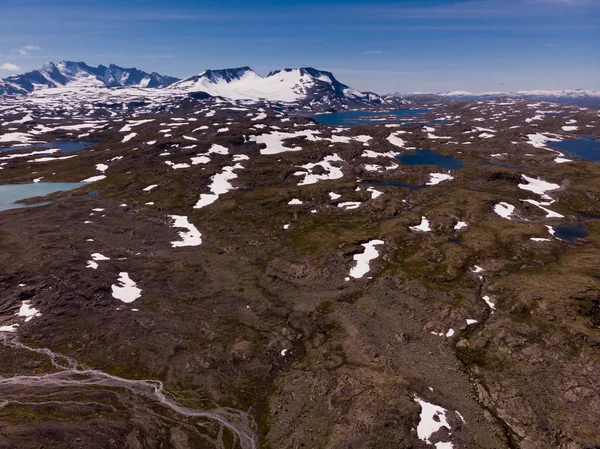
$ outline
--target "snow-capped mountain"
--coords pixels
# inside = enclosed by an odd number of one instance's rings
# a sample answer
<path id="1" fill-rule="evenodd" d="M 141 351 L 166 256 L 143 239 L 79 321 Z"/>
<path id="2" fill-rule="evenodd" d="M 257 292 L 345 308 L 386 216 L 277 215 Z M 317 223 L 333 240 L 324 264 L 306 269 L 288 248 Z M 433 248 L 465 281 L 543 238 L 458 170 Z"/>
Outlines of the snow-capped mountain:
<path id="1" fill-rule="evenodd" d="M 165 87 L 177 81 L 177 78 L 161 75 L 155 72 L 150 74 L 134 68 L 123 68 L 112 64 L 107 67 L 102 65 L 95 67 L 91 67 L 82 62 L 61 61 L 57 64 L 49 62 L 38 69 L 24 74 L 12 76 L 0 81 L 0 94 L 23 94 L 46 88 L 86 86 L 111 87 L 133 86 L 137 87 L 156 88 Z"/>
<path id="2" fill-rule="evenodd" d="M 321 103 L 335 103 L 341 101 L 372 102 L 381 100 L 376 94 L 359 92 L 338 81 L 331 72 L 323 71 L 308 67 L 278 70 L 271 72 L 264 78 L 249 67 L 243 67 L 234 69 L 206 70 L 198 75 L 187 78 L 173 84 L 168 88 L 173 90 L 193 92 L 204 92 L 212 96 L 219 96 L 237 100 L 261 100 L 283 102 L 308 102 L 317 101 Z"/>
<path id="3" fill-rule="evenodd" d="M 123 88 L 137 89 L 134 95 L 165 99 L 169 96 L 188 97 L 199 99 L 213 97 L 222 97 L 234 101 L 275 102 L 295 108 L 299 107 L 326 110 L 334 110 L 352 107 L 367 107 L 383 105 L 391 107 L 403 104 L 402 98 L 391 98 L 385 101 L 380 95 L 370 92 L 361 92 L 339 82 L 331 72 L 318 70 L 310 67 L 290 68 L 273 71 L 263 77 L 249 67 L 215 70 L 207 70 L 197 75 L 181 80 L 154 72 L 150 74 L 133 68 L 127 69 L 115 65 L 92 67 L 82 62 L 61 61 L 57 64 L 49 62 L 38 69 L 24 74 L 12 76 L 0 81 L 0 95 L 29 94 L 37 96 L 69 95 L 104 97 L 109 89 L 115 94 L 130 95 Z"/>

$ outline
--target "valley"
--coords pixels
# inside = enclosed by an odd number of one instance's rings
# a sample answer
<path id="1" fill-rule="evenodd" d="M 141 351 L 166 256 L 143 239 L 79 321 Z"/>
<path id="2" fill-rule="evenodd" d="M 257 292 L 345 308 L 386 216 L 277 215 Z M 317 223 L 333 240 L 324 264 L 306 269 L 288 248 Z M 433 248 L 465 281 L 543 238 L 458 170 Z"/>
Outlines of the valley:
<path id="1" fill-rule="evenodd" d="M 23 93 L 8 93 L 0 99 L 0 267 L 0 447 L 105 448 L 434 448 L 585 449 L 600 442 L 598 387 L 600 371 L 600 184 L 600 111 L 583 106 L 511 97 L 476 99 L 422 96 L 406 98 L 359 92 L 337 81 L 331 73 L 307 68 L 278 71 L 264 78 L 247 68 L 205 72 L 164 87 L 112 86 L 76 81 Z M 27 185 L 27 195 L 14 196 L 16 185 Z M 54 142 L 77 142 L 68 149 Z"/>

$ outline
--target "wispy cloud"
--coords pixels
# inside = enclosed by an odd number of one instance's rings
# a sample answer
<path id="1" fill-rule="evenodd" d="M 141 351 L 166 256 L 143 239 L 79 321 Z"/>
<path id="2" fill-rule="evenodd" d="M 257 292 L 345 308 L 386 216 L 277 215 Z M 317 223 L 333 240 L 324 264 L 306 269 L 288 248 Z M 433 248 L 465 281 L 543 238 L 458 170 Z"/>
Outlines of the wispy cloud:
<path id="1" fill-rule="evenodd" d="M 489 18 L 494 19 L 506 19 L 555 16 L 560 16 L 566 14 L 588 12 L 597 12 L 600 8 L 599 0 L 465 0 L 436 5 L 411 7 L 404 5 L 393 5 L 382 3 L 375 3 L 367 8 L 363 6 L 349 7 L 345 11 L 350 11 L 354 14 L 360 13 L 362 16 L 373 17 L 390 20 L 405 19 L 440 20 L 457 19 L 463 20 Z"/>
<path id="2" fill-rule="evenodd" d="M 366 50 L 368 51 L 364 51 L 361 53 L 365 55 L 374 54 L 380 54 L 384 52 L 381 50 Z"/>
<path id="3" fill-rule="evenodd" d="M 15 64 L 9 63 L 4 63 L 0 65 L 0 70 L 12 71 L 16 71 L 20 70 L 20 67 Z"/>
<path id="4" fill-rule="evenodd" d="M 39 45 L 30 44 L 25 46 L 18 49 L 18 51 L 21 56 L 25 56 L 29 54 L 30 52 L 34 51 L 38 51 L 42 50 L 42 49 Z"/>

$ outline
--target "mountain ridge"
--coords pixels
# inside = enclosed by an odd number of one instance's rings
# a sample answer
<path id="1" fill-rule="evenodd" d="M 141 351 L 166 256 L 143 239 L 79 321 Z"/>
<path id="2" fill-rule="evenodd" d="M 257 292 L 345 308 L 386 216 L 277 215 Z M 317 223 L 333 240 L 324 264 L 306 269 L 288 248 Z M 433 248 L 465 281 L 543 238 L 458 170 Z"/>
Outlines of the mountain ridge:
<path id="1" fill-rule="evenodd" d="M 84 62 L 60 61 L 59 63 L 47 62 L 37 69 L 22 74 L 10 76 L 0 81 L 0 94 L 27 94 L 41 89 L 81 85 L 92 85 L 100 87 L 137 87 L 158 88 L 165 87 L 179 80 L 178 78 L 162 75 L 155 72 L 150 73 L 134 68 L 124 68 L 114 64 L 108 66 L 100 65 L 96 67 L 90 66 Z"/>
<path id="2" fill-rule="evenodd" d="M 168 89 L 207 93 L 213 96 L 221 96 L 237 100 L 264 100 L 288 102 L 323 100 L 332 102 L 348 100 L 357 101 L 374 101 L 373 94 L 360 92 L 338 81 L 331 72 L 308 67 L 286 68 L 272 71 L 263 77 L 247 65 L 239 68 L 221 69 L 210 69 L 172 84 Z"/>
<path id="3" fill-rule="evenodd" d="M 112 64 L 105 66 L 91 67 L 84 62 L 60 61 L 59 63 L 47 62 L 37 69 L 23 74 L 11 76 L 0 80 L 0 95 L 13 95 L 39 93 L 51 89 L 67 87 L 76 93 L 85 89 L 93 93 L 96 88 L 118 88 L 130 87 L 141 88 L 139 94 L 153 96 L 151 91 L 158 88 L 162 91 L 161 95 L 190 95 L 195 98 L 206 97 L 220 97 L 235 101 L 275 102 L 330 109 L 353 107 L 377 106 L 385 104 L 393 105 L 403 101 L 396 98 L 385 101 L 382 96 L 372 92 L 362 92 L 338 81 L 332 72 L 309 67 L 285 68 L 271 71 L 264 77 L 248 66 L 219 69 L 207 69 L 198 74 L 182 79 L 162 75 L 156 72 L 149 73 L 133 68 L 125 68 Z M 46 93 L 53 96 L 52 89 Z"/>

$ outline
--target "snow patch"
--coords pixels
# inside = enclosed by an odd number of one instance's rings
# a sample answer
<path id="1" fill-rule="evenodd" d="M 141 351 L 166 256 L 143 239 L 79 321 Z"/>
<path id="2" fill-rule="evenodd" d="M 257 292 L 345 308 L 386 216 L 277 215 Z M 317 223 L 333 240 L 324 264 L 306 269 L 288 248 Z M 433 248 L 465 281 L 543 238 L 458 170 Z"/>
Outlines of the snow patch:
<path id="1" fill-rule="evenodd" d="M 356 279 L 361 278 L 370 270 L 370 261 L 375 259 L 379 256 L 379 252 L 376 250 L 375 246 L 384 244 L 384 241 L 380 240 L 373 240 L 361 245 L 365 248 L 363 253 L 356 254 L 352 257 L 356 262 L 355 266 L 350 270 L 349 276 Z"/>
<path id="2" fill-rule="evenodd" d="M 173 228 L 183 228 L 188 231 L 179 231 L 179 235 L 182 240 L 180 241 L 171 242 L 172 247 L 198 246 L 202 243 L 201 234 L 195 226 L 189 222 L 187 216 L 171 215 L 170 214 L 170 218 L 174 220 Z"/>
<path id="3" fill-rule="evenodd" d="M 131 280 L 127 272 L 120 272 L 119 275 L 118 283 L 111 286 L 112 290 L 112 296 L 115 298 L 120 300 L 125 303 L 130 303 L 134 301 L 140 297 L 142 290 L 138 288 L 136 283 Z"/>

